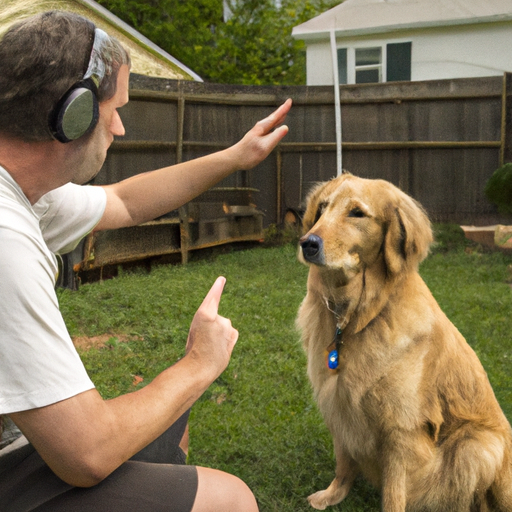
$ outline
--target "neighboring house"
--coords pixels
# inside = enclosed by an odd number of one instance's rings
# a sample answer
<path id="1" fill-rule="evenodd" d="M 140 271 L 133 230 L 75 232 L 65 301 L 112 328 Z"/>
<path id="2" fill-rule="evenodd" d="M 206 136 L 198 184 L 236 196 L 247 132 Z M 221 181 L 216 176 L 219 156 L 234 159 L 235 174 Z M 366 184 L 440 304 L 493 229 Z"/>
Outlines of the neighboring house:
<path id="1" fill-rule="evenodd" d="M 94 1 L 90 0 L 0 0 L 0 36 L 12 24 L 35 13 L 53 9 L 75 12 L 88 18 L 104 30 L 118 39 L 129 49 L 132 62 L 131 72 L 144 75 L 171 79 L 184 80 L 202 81 L 201 77 L 156 45 L 144 36 Z"/>
<path id="2" fill-rule="evenodd" d="M 505 72 L 512 72 L 512 0 L 348 0 L 293 29 L 292 36 L 305 41 L 307 56 L 307 85 L 334 85 L 333 68 L 338 67 L 339 84 L 373 83 L 380 82 L 462 78 L 501 75 Z M 334 47 L 337 54 L 333 60 Z"/>

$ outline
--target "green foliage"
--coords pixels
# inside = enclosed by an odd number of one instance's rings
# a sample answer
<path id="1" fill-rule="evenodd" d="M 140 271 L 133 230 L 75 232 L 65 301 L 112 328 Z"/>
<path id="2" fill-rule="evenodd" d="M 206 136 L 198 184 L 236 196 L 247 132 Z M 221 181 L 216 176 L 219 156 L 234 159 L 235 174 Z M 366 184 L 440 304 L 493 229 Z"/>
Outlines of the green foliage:
<path id="1" fill-rule="evenodd" d="M 268 228 L 265 229 L 264 238 L 264 246 L 269 247 L 275 246 L 279 246 L 285 244 L 297 244 L 299 240 L 300 236 L 300 226 L 284 226 L 284 228 L 278 228 L 275 224 L 271 224 Z"/>
<path id="2" fill-rule="evenodd" d="M 512 214 L 512 163 L 507 163 L 496 170 L 487 182 L 484 190 L 485 194 L 489 201 L 497 206 L 500 213 L 503 214 Z"/>
<path id="3" fill-rule="evenodd" d="M 143 271 L 125 273 L 119 278 L 82 286 L 77 292 L 58 290 L 65 320 L 72 335 L 112 334 L 106 347 L 81 352 L 87 368 L 103 397 L 113 397 L 144 385 L 183 355 L 189 325 L 196 309 L 218 275 L 226 276 L 227 282 L 219 313 L 229 318 L 241 334 L 228 368 L 193 407 L 190 421 L 191 435 L 190 463 L 218 468 L 238 475 L 254 490 L 262 512 L 310 512 L 306 496 L 327 486 L 333 478 L 335 465 L 331 438 L 314 402 L 306 373 L 306 360 L 294 324 L 296 313 L 306 290 L 307 268 L 296 261 L 297 244 L 232 252 L 182 266 L 156 266 L 150 273 Z M 441 306 L 480 357 L 505 413 L 512 420 L 512 314 L 512 290 L 506 282 L 512 258 L 501 253 L 466 252 L 456 228 L 437 224 L 436 232 L 444 240 L 442 250 L 435 251 L 421 266 L 421 273 Z M 332 508 L 332 512 L 378 512 L 379 494 L 362 480 L 358 480 L 343 504 Z M 118 343 L 116 335 L 126 334 L 143 339 L 126 343 Z M 134 382 L 134 376 L 143 377 L 143 383 Z"/>
<path id="4" fill-rule="evenodd" d="M 444 224 L 439 223 L 433 224 L 434 242 L 431 249 L 431 254 L 440 253 L 446 253 L 452 251 L 466 250 L 469 248 L 476 248 L 477 244 L 466 238 L 463 229 L 457 224 Z"/>
<path id="5" fill-rule="evenodd" d="M 101 4 L 190 68 L 207 81 L 219 83 L 255 85 L 300 85 L 305 83 L 305 55 L 303 42 L 295 40 L 291 37 L 292 28 L 338 4 L 340 0 L 282 0 L 281 7 L 277 8 L 272 0 L 232 0 L 228 2 L 232 16 L 225 22 L 223 18 L 223 2 L 219 0 L 199 0 L 192 2 L 183 2 L 179 0 L 98 0 Z"/>

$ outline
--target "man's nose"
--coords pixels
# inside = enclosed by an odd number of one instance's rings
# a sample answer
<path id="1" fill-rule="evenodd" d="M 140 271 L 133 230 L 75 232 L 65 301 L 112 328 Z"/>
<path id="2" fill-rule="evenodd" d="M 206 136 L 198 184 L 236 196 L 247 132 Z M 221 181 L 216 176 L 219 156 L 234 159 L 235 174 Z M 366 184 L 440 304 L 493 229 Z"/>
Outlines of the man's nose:
<path id="1" fill-rule="evenodd" d="M 111 127 L 111 131 L 113 135 L 120 136 L 124 136 L 125 134 L 125 129 L 123 123 L 119 114 L 116 110 L 115 112 L 112 120 Z"/>

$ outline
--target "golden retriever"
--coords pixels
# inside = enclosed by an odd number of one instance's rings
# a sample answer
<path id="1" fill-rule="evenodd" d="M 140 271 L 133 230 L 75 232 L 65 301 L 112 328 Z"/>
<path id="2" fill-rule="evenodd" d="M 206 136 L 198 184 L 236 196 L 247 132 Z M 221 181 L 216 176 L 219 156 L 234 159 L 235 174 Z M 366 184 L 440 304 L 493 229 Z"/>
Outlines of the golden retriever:
<path id="1" fill-rule="evenodd" d="M 308 361 L 307 370 L 318 406 L 333 438 L 336 461 L 335 478 L 327 489 L 312 494 L 308 499 L 313 508 L 322 510 L 344 500 L 359 472 L 381 491 L 383 512 L 445 512 L 512 511 L 512 441 L 511 428 L 496 399 L 485 372 L 476 355 L 459 332 L 443 313 L 418 272 L 419 263 L 427 256 L 432 239 L 431 226 L 426 214 L 418 203 L 389 182 L 359 178 L 347 173 L 317 186 L 309 195 L 303 222 L 305 233 L 300 240 L 299 259 L 310 267 L 306 295 L 300 307 L 297 320 Z"/>

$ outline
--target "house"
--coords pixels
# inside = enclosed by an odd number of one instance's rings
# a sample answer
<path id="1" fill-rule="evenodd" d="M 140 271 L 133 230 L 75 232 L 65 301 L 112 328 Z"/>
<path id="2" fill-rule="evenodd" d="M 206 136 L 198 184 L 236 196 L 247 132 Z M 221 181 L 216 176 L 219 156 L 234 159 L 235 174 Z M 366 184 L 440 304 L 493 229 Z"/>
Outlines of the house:
<path id="1" fill-rule="evenodd" d="M 346 0 L 341 4 L 294 28 L 292 33 L 293 37 L 305 41 L 307 57 L 307 85 L 334 85 L 333 68 L 338 68 L 339 84 L 350 84 L 463 78 L 501 75 L 505 72 L 512 72 L 512 0 Z"/>
<path id="2" fill-rule="evenodd" d="M 113 14 L 93 0 L 1 0 L 0 11 L 0 36 L 12 24 L 26 17 L 46 10 L 57 9 L 75 12 L 88 18 L 101 28 L 118 39 L 130 52 L 132 63 L 131 72 L 139 74 L 170 79 L 202 81 L 201 77 Z"/>

